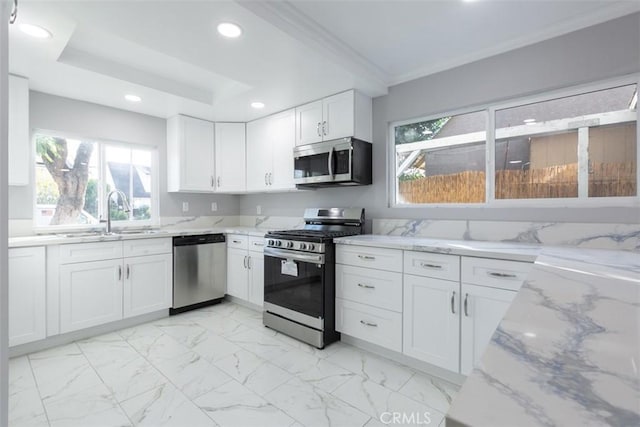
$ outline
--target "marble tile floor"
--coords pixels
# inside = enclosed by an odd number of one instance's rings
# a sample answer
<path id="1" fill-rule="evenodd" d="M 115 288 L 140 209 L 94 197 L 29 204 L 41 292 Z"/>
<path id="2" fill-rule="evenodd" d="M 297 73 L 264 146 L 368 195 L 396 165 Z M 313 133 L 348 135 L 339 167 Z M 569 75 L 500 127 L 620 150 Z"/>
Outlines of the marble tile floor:
<path id="1" fill-rule="evenodd" d="M 53 427 L 168 426 L 186 427 L 213 426 L 249 427 L 254 426 L 309 426 L 379 427 L 392 419 L 385 412 L 413 413 L 415 424 L 426 425 L 425 412 L 429 413 L 430 425 L 440 426 L 457 387 L 392 361 L 342 343 L 335 343 L 321 351 L 264 327 L 259 313 L 230 302 L 220 304 L 10 360 L 10 427 L 49 426 Z"/>

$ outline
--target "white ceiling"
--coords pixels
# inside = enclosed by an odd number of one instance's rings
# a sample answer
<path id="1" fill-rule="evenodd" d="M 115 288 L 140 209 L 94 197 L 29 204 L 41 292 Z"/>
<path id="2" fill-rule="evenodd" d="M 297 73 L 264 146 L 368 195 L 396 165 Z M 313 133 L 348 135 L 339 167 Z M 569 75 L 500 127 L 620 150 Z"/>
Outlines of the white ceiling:
<path id="1" fill-rule="evenodd" d="M 18 23 L 27 22 L 41 25 L 54 33 L 51 40 L 35 40 L 19 32 L 15 25 L 10 29 L 10 72 L 29 77 L 31 89 L 163 117 L 181 113 L 213 120 L 246 121 L 353 87 L 373 96 L 383 95 L 390 85 L 457 66 L 640 10 L 640 2 L 603 0 L 561 1 L 535 0 L 510 1 L 480 0 L 465 3 L 461 0 L 421 1 L 213 1 L 34 1 L 20 0 Z M 214 27 L 223 20 L 241 24 L 244 32 L 240 39 L 230 40 L 219 36 Z M 144 99 L 140 104 L 129 104 L 123 97 L 125 93 L 136 93 Z M 268 106 L 263 110 L 254 110 L 248 105 L 258 99 Z"/>

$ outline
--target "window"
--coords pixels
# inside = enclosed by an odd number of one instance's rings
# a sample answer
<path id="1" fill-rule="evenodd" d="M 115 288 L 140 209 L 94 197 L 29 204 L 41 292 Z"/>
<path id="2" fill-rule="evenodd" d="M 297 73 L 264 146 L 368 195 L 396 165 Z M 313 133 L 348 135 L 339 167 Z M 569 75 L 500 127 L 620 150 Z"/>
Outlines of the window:
<path id="1" fill-rule="evenodd" d="M 535 102 L 514 102 L 501 106 L 490 106 L 481 111 L 456 115 L 443 115 L 436 118 L 391 124 L 391 136 L 393 143 L 393 205 L 400 206 L 437 203 L 494 204 L 508 200 L 552 200 L 557 199 L 590 200 L 608 198 L 638 198 L 638 173 L 637 84 L 628 79 L 626 83 L 590 90 L 575 91 L 564 96 L 540 98 Z M 490 122 L 495 126 L 486 133 Z"/>
<path id="2" fill-rule="evenodd" d="M 426 121 L 394 126 L 394 142 L 395 148 L 397 195 L 396 204 L 443 203 L 481 203 L 485 201 L 486 183 L 485 175 L 486 141 L 486 113 L 482 111 L 460 115 L 448 116 Z"/>
<path id="3" fill-rule="evenodd" d="M 37 132 L 35 136 L 36 152 L 35 179 L 36 186 L 35 221 L 36 226 L 78 226 L 98 224 L 101 219 L 106 219 L 107 206 L 106 199 L 108 193 L 114 190 L 119 190 L 124 193 L 131 208 L 127 212 L 124 208 L 125 204 L 119 196 L 112 195 L 109 206 L 112 221 L 120 221 L 120 225 L 131 224 L 144 225 L 151 224 L 157 215 L 154 205 L 157 198 L 157 187 L 154 183 L 153 169 L 155 150 L 134 146 L 69 138 Z"/>
<path id="4" fill-rule="evenodd" d="M 495 114 L 496 131 L 495 158 L 495 198 L 500 199 L 565 198 L 636 196 L 636 110 L 632 102 L 636 93 L 636 84 L 618 87 L 499 110 Z"/>

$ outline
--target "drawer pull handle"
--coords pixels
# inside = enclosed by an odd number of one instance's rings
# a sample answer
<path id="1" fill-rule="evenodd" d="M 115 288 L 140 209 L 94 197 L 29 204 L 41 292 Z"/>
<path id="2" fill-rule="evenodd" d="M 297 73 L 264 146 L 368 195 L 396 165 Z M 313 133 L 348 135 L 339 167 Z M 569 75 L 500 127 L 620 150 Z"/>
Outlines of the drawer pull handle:
<path id="1" fill-rule="evenodd" d="M 242 243 L 243 242 L 238 240 L 234 240 L 231 242 L 238 244 Z"/>
<path id="2" fill-rule="evenodd" d="M 518 275 L 506 273 L 492 272 L 488 272 L 488 275 L 495 277 L 502 278 L 516 278 L 517 276 Z"/>
<path id="3" fill-rule="evenodd" d="M 262 246 L 260 247 L 264 246 L 264 243 L 254 242 L 254 244 L 253 242 L 254 246 Z"/>
<path id="4" fill-rule="evenodd" d="M 454 305 L 456 292 L 455 291 L 452 293 L 451 300 L 451 310 L 452 314 L 455 314 L 455 309 Z"/>
<path id="5" fill-rule="evenodd" d="M 358 286 L 362 288 L 371 289 L 375 289 L 375 286 L 363 284 L 362 283 L 358 283 Z"/>
<path id="6" fill-rule="evenodd" d="M 375 258 L 374 256 L 364 255 L 358 255 L 358 259 L 359 258 L 363 260 L 375 260 Z"/>
<path id="7" fill-rule="evenodd" d="M 468 298 L 469 294 L 467 293 L 465 294 L 464 305 L 464 313 L 467 318 L 469 316 L 468 311 Z"/>
<path id="8" fill-rule="evenodd" d="M 360 320 L 360 323 L 366 326 L 376 327 L 379 326 L 375 323 L 369 322 L 364 320 Z"/>
<path id="9" fill-rule="evenodd" d="M 444 268 L 442 266 L 442 265 L 433 264 L 421 262 L 421 264 L 420 265 L 425 268 L 440 269 Z"/>
<path id="10" fill-rule="evenodd" d="M 121 281 L 122 279 L 122 266 L 118 266 L 118 280 Z"/>

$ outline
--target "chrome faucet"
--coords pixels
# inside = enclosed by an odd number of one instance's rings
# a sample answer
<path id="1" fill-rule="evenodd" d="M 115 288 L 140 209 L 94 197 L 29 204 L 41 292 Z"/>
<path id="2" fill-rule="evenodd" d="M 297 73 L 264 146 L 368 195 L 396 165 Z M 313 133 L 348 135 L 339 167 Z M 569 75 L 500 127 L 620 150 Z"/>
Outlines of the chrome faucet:
<path id="1" fill-rule="evenodd" d="M 113 194 L 117 194 L 122 199 L 123 203 L 124 212 L 130 212 L 131 208 L 125 194 L 121 190 L 115 189 L 108 193 L 106 200 L 107 202 L 107 219 L 106 224 L 107 222 L 106 233 L 108 234 L 112 234 L 111 215 L 110 202 Z"/>

